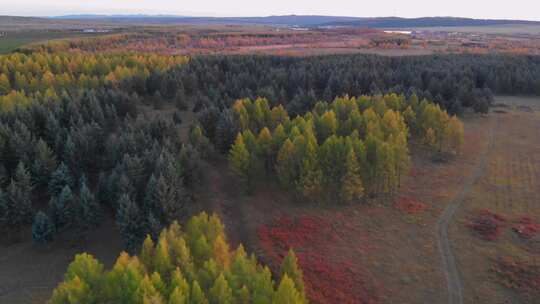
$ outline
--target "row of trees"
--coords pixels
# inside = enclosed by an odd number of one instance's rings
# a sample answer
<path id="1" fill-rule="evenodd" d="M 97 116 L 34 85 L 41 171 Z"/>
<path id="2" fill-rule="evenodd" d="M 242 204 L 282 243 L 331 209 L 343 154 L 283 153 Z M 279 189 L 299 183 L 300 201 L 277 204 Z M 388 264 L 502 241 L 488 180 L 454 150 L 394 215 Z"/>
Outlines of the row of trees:
<path id="1" fill-rule="evenodd" d="M 93 229 L 108 212 L 114 213 L 127 248 L 134 251 L 147 233 L 156 236 L 164 225 L 184 214 L 187 207 L 192 201 L 192 190 L 200 177 L 198 148 L 180 140 L 180 126 L 178 120 L 171 121 L 159 116 L 149 117 L 137 110 L 138 98 L 117 89 L 97 89 L 63 94 L 58 101 L 43 99 L 9 111 L 0 111 L 0 189 L 0 227 L 16 232 L 34 218 L 33 235 L 35 240 L 41 242 L 50 240 L 54 233 L 68 229 L 76 232 L 77 238 L 84 239 L 87 233 Z M 203 136 L 193 136 L 199 146 L 206 141 Z"/>
<path id="2" fill-rule="evenodd" d="M 78 254 L 67 270 L 64 280 L 54 291 L 49 303 L 53 304 L 132 303 L 207 304 L 222 303 L 273 303 L 278 304 L 307 303 L 304 290 L 303 275 L 297 264 L 297 259 L 292 251 L 285 257 L 278 278 L 280 283 L 276 284 L 268 267 L 259 264 L 253 255 L 248 256 L 241 244 L 235 251 L 229 248 L 223 226 L 216 215 L 209 216 L 203 213 L 190 219 L 183 230 L 175 221 L 169 228 L 161 232 L 155 244 L 149 235 L 142 246 L 139 256 L 131 256 L 126 253 L 122 253 L 110 271 L 105 271 L 101 263 L 88 254 Z"/>
<path id="3" fill-rule="evenodd" d="M 390 94 L 382 96 L 343 97 L 335 99 L 332 103 L 318 102 L 310 113 L 291 119 L 283 106 L 270 107 L 266 99 L 259 98 L 253 102 L 249 99 L 238 100 L 233 107 L 233 116 L 230 127 L 219 125 L 225 130 L 239 130 L 229 152 L 230 167 L 242 180 L 248 192 L 259 178 L 274 174 L 285 189 L 294 189 L 305 197 L 315 200 L 339 197 L 344 202 L 359 201 L 364 195 L 391 194 L 399 187 L 401 175 L 406 172 L 410 162 L 408 146 L 409 129 L 435 153 L 458 153 L 463 139 L 463 126 L 456 117 L 451 117 L 437 106 L 427 101 L 419 102 L 416 96 L 407 100 L 403 95 Z"/>

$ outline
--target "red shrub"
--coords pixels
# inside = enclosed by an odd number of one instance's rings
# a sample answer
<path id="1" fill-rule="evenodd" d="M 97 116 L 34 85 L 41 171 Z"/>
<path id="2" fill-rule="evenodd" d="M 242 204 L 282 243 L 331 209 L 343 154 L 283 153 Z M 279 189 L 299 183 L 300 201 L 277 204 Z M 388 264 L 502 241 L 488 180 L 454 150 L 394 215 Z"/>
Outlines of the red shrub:
<path id="1" fill-rule="evenodd" d="M 540 297 L 540 265 L 536 264 L 531 264 L 524 262 L 515 260 L 511 258 L 498 259 L 492 270 L 498 275 L 501 284 L 509 288 L 517 291 L 524 295 L 533 297 L 537 299 Z"/>
<path id="2" fill-rule="evenodd" d="M 402 197 L 398 199 L 399 200 L 395 203 L 394 207 L 399 210 L 407 214 L 416 214 L 424 212 L 427 208 L 427 205 L 419 201 L 412 198 L 406 197 Z"/>
<path id="3" fill-rule="evenodd" d="M 342 214 L 335 214 L 336 222 L 331 222 L 326 218 L 303 216 L 292 218 L 285 216 L 280 217 L 271 224 L 259 228 L 258 233 L 262 248 L 270 261 L 266 262 L 273 266 L 274 270 L 279 269 L 279 265 L 289 248 L 293 248 L 298 258 L 299 264 L 304 274 L 304 278 L 307 296 L 312 303 L 376 303 L 378 298 L 378 289 L 370 287 L 375 284 L 366 283 L 366 273 L 357 271 L 358 267 L 350 262 L 336 262 L 331 259 L 336 257 L 329 254 L 337 243 L 341 241 L 339 230 L 335 232 L 335 227 L 339 229 L 346 229 L 350 226 Z M 350 250 L 353 250 L 353 243 Z"/>
<path id="4" fill-rule="evenodd" d="M 522 216 L 518 221 L 518 223 L 513 226 L 513 230 L 521 237 L 525 239 L 530 239 L 534 237 L 540 230 L 540 224 L 533 221 L 532 218 L 526 216 Z"/>
<path id="5" fill-rule="evenodd" d="M 497 240 L 501 233 L 506 220 L 503 216 L 494 213 L 488 210 L 481 210 L 476 217 L 471 220 L 468 224 L 468 227 L 471 229 L 479 236 L 483 239 L 489 241 L 493 241 Z"/>

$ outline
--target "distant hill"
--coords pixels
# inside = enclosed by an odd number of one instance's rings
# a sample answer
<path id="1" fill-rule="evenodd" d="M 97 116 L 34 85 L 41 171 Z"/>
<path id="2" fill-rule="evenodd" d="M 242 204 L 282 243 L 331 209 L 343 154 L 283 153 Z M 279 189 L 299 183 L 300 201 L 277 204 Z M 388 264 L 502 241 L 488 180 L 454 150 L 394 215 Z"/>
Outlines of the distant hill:
<path id="1" fill-rule="evenodd" d="M 445 17 L 404 18 L 396 17 L 377 17 L 371 18 L 336 16 L 304 15 L 291 15 L 256 17 L 201 17 L 166 15 L 100 15 L 87 14 L 83 15 L 72 15 L 44 18 L 0 16 L 0 30 L 10 28 L 23 26 L 34 28 L 83 28 L 94 25 L 111 26 L 122 26 L 130 24 L 139 24 L 166 25 L 181 24 L 202 25 L 206 24 L 213 25 L 217 24 L 222 25 L 226 24 L 237 25 L 264 25 L 310 27 L 327 26 L 339 26 L 375 28 L 406 28 L 429 27 L 462 27 L 499 25 L 540 25 L 539 21 L 475 19 L 467 18 Z"/>
<path id="2" fill-rule="evenodd" d="M 353 22 L 360 19 L 355 17 L 328 16 L 306 15 L 289 15 L 277 16 L 255 17 L 198 17 L 184 16 L 162 15 L 69 15 L 67 16 L 52 17 L 53 19 L 70 20 L 89 20 L 107 22 L 134 23 L 171 24 L 257 24 L 264 25 L 315 26 L 323 24 L 346 22 Z"/>
<path id="3" fill-rule="evenodd" d="M 343 26 L 370 27 L 371 28 L 402 28 L 425 27 L 441 27 L 486 26 L 518 24 L 525 25 L 540 25 L 540 21 L 512 20 L 490 19 L 476 19 L 468 18 L 446 17 L 433 17 L 411 18 L 389 17 L 382 17 L 378 18 L 360 18 L 359 20 L 330 22 L 326 25 Z"/>

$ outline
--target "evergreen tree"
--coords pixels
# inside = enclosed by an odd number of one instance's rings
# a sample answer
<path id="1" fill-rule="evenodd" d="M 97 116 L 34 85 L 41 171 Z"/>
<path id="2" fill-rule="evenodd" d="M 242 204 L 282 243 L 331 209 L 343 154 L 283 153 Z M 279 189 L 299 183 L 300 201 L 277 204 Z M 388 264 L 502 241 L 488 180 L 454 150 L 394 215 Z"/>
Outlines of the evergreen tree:
<path id="1" fill-rule="evenodd" d="M 147 272 L 153 272 L 154 270 L 153 262 L 155 253 L 154 250 L 154 243 L 150 235 L 147 235 L 142 245 L 141 251 L 139 256 L 142 263 L 146 268 Z"/>
<path id="2" fill-rule="evenodd" d="M 181 272 L 179 267 L 176 267 L 171 276 L 171 280 L 170 287 L 172 290 L 171 294 L 170 299 L 175 299 L 175 303 L 187 303 L 189 299 L 190 289 L 189 284 Z"/>
<path id="3" fill-rule="evenodd" d="M 274 304 L 298 304 L 305 303 L 305 300 L 302 298 L 301 293 L 298 292 L 295 287 L 294 281 L 286 275 L 284 275 L 275 294 L 274 298 L 272 302 Z"/>
<path id="4" fill-rule="evenodd" d="M 354 202 L 359 200 L 363 197 L 364 191 L 359 165 L 354 151 L 351 148 L 347 156 L 345 167 L 346 169 L 345 174 L 342 178 L 341 187 L 341 198 L 344 202 L 349 203 Z"/>
<path id="5" fill-rule="evenodd" d="M 172 292 L 169 298 L 168 304 L 187 304 L 188 294 L 185 293 L 181 291 L 182 290 L 178 287 L 176 287 Z"/>
<path id="6" fill-rule="evenodd" d="M 59 195 L 62 190 L 67 186 L 71 188 L 74 186 L 74 181 L 72 176 L 67 166 L 62 162 L 58 167 L 52 174 L 50 180 L 48 184 L 48 191 L 50 196 L 53 197 Z"/>
<path id="7" fill-rule="evenodd" d="M 159 200 L 158 192 L 157 181 L 154 175 L 152 174 L 149 179 L 146 187 L 145 194 L 142 205 L 142 211 L 145 216 L 151 213 L 156 214 L 160 211 Z"/>
<path id="8" fill-rule="evenodd" d="M 190 302 L 193 304 L 207 304 L 209 303 L 207 299 L 198 282 L 197 281 L 193 281 L 192 286 L 190 298 Z"/>
<path id="9" fill-rule="evenodd" d="M 221 112 L 219 120 L 216 127 L 216 147 L 222 152 L 230 151 L 229 150 L 231 146 L 234 142 L 237 136 L 240 131 L 240 127 L 234 112 L 229 109 L 227 109 Z"/>
<path id="10" fill-rule="evenodd" d="M 303 295 L 305 288 L 304 289 L 303 273 L 301 269 L 299 268 L 297 259 L 294 252 L 291 248 L 287 255 L 282 262 L 281 269 L 281 276 L 282 280 L 280 284 L 281 285 L 286 277 L 290 278 L 294 284 L 295 288 L 300 295 Z M 278 291 L 279 294 L 279 288 Z"/>
<path id="11" fill-rule="evenodd" d="M 251 172 L 249 172 L 250 168 L 250 154 L 247 149 L 245 144 L 241 133 L 239 133 L 231 150 L 229 154 L 229 165 L 231 169 L 240 179 L 245 190 L 249 190 L 251 185 L 250 176 Z"/>
<path id="12" fill-rule="evenodd" d="M 177 200 L 175 185 L 163 175 L 158 178 L 157 183 L 157 200 L 162 211 L 164 215 L 167 220 L 172 221 L 180 215 L 181 207 L 181 202 Z"/>
<path id="13" fill-rule="evenodd" d="M 233 304 L 233 298 L 232 291 L 229 286 L 228 283 L 223 274 L 220 274 L 209 291 L 209 295 L 210 303 L 217 304 Z"/>
<path id="14" fill-rule="evenodd" d="M 278 178 L 282 186 L 287 188 L 291 187 L 296 179 L 297 175 L 295 153 L 295 148 L 292 142 L 288 138 L 279 151 L 277 158 L 275 171 L 276 170 Z"/>
<path id="15" fill-rule="evenodd" d="M 5 193 L 0 193 L 0 219 L 3 224 L 15 230 L 19 230 L 24 225 L 32 222 L 33 211 L 31 198 L 32 186 L 30 179 L 30 176 L 22 163 L 19 163 L 16 170 L 14 179 L 12 179 Z"/>
<path id="16" fill-rule="evenodd" d="M 92 291 L 88 285 L 78 277 L 75 277 L 74 279 L 62 282 L 54 291 L 52 297 L 48 303 L 53 304 L 66 304 L 91 303 L 95 303 L 96 299 L 96 295 Z"/>
<path id="17" fill-rule="evenodd" d="M 34 218 L 34 221 L 32 225 L 32 238 L 34 242 L 43 244 L 52 241 L 54 232 L 54 226 L 50 219 L 46 214 L 41 211 L 39 211 Z"/>
<path id="18" fill-rule="evenodd" d="M 297 188 L 300 193 L 305 197 L 316 201 L 320 199 L 323 192 L 323 182 L 324 184 L 323 173 L 319 164 L 316 152 L 316 143 L 310 142 L 307 145 L 304 159 L 302 161 L 300 172 L 300 177 L 297 183 Z"/>
<path id="19" fill-rule="evenodd" d="M 258 150 L 259 157 L 262 161 L 265 174 L 269 173 L 272 169 L 272 136 L 269 129 L 266 127 L 264 127 L 259 134 L 257 140 L 257 144 L 259 151 Z"/>
<path id="20" fill-rule="evenodd" d="M 66 185 L 62 190 L 60 194 L 56 197 L 52 197 L 49 203 L 49 207 L 52 215 L 52 219 L 54 224 L 57 229 L 61 228 L 72 223 L 74 219 L 75 213 L 75 200 L 72 192 L 69 186 Z"/>
<path id="21" fill-rule="evenodd" d="M 75 224 L 78 229 L 80 234 L 85 238 L 86 234 L 93 228 L 97 227 L 102 217 L 101 207 L 97 202 L 93 194 L 87 186 L 85 181 L 82 181 L 79 193 L 79 198 L 77 201 L 77 205 L 75 209 Z"/>
<path id="22" fill-rule="evenodd" d="M 46 143 L 41 138 L 37 143 L 34 150 L 34 154 L 35 158 L 32 167 L 32 175 L 35 182 L 40 185 L 47 185 L 47 184 L 52 173 L 55 169 L 57 165 L 55 156 L 53 152 Z"/>
<path id="23" fill-rule="evenodd" d="M 136 247 L 140 244 L 142 230 L 141 215 L 139 209 L 136 204 L 132 201 L 128 195 L 125 194 L 120 197 L 118 204 L 118 211 L 116 217 L 116 222 L 120 230 L 126 249 L 131 252 L 135 251 Z"/>
<path id="24" fill-rule="evenodd" d="M 155 249 L 154 255 L 153 264 L 155 271 L 159 273 L 162 277 L 166 278 L 170 278 L 170 274 L 174 268 L 172 262 L 169 250 L 169 244 L 167 238 L 163 237 L 164 238 L 160 238 Z"/>

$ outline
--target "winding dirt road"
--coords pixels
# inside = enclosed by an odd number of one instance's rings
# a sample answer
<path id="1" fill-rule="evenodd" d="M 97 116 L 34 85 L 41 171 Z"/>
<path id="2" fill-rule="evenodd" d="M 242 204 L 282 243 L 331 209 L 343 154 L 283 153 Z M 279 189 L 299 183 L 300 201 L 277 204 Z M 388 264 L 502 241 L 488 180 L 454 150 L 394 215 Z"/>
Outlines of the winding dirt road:
<path id="1" fill-rule="evenodd" d="M 468 176 L 461 190 L 446 208 L 437 222 L 437 234 L 443 270 L 447 281 L 448 299 L 448 304 L 463 304 L 463 283 L 461 277 L 452 248 L 448 233 L 449 224 L 452 220 L 454 215 L 473 186 L 484 174 L 488 161 L 488 157 L 492 149 L 494 142 L 495 130 L 498 124 L 496 118 L 492 118 L 493 120 L 490 126 L 489 134 L 488 145 L 481 155 L 478 163 L 473 170 L 472 174 Z"/>

